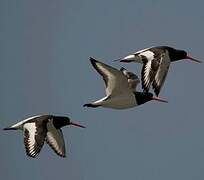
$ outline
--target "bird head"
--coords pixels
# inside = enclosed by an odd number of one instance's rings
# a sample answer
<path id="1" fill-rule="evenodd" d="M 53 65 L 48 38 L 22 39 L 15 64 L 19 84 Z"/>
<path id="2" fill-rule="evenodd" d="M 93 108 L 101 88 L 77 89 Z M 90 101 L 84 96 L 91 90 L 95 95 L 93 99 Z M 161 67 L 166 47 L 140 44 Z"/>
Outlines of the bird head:
<path id="1" fill-rule="evenodd" d="M 167 103 L 169 102 L 159 97 L 153 96 L 153 94 L 148 92 L 147 93 L 141 92 L 135 92 L 135 94 L 138 105 L 143 104 L 149 101 L 153 100 L 161 102 Z"/>
<path id="2" fill-rule="evenodd" d="M 77 123 L 72 122 L 69 117 L 63 116 L 56 116 L 52 119 L 54 119 L 53 122 L 56 128 L 60 128 L 67 125 L 70 125 L 78 127 L 84 128 L 86 127 Z"/>
<path id="3" fill-rule="evenodd" d="M 183 59 L 187 59 L 192 61 L 194 62 L 201 63 L 203 62 L 196 59 L 189 55 L 186 51 L 182 50 L 173 49 L 173 48 L 169 51 L 169 55 L 172 61 L 182 60 Z"/>

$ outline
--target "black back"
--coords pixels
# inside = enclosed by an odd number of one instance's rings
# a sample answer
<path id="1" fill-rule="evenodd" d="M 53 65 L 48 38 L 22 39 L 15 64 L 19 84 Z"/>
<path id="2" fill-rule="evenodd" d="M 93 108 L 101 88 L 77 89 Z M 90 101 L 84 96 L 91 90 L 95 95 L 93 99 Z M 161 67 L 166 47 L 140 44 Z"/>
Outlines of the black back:
<path id="1" fill-rule="evenodd" d="M 136 100 L 138 105 L 140 105 L 152 100 L 153 94 L 151 93 L 138 92 L 134 92 Z"/>
<path id="2" fill-rule="evenodd" d="M 184 59 L 187 57 L 187 52 L 183 50 L 174 49 L 174 48 L 167 46 L 160 46 L 156 48 L 164 49 L 168 50 L 170 59 L 172 62 L 175 61 L 179 60 Z"/>
<path id="3" fill-rule="evenodd" d="M 42 116 L 38 116 L 33 118 L 28 121 L 27 121 L 23 124 L 28 123 L 35 122 L 37 127 L 44 126 L 45 126 L 49 119 L 52 119 L 53 116 L 51 115 L 40 115 Z"/>
<path id="4" fill-rule="evenodd" d="M 43 126 L 47 124 L 45 123 L 49 122 L 47 121 L 53 119 L 53 125 L 54 125 L 56 129 L 58 129 L 62 127 L 70 124 L 70 119 L 68 117 L 62 116 L 45 115 L 41 115 L 41 116 L 30 119 L 28 122 L 35 122 L 37 126 L 40 126 L 38 127 Z"/>

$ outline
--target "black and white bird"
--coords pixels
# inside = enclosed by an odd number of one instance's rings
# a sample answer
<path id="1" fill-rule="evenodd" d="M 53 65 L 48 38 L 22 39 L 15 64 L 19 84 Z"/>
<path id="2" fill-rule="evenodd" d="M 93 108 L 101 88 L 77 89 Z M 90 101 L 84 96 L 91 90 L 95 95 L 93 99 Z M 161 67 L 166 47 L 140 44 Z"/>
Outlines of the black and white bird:
<path id="1" fill-rule="evenodd" d="M 169 67 L 171 62 L 178 61 L 178 60 L 187 59 L 191 60 L 195 62 L 201 63 L 201 61 L 195 59 L 188 55 L 186 51 L 182 50 L 175 49 L 171 47 L 165 46 L 159 46 L 157 47 L 152 47 L 138 51 L 123 58 L 115 61 L 118 61 L 128 63 L 133 62 L 138 63 L 142 63 L 143 67 L 141 73 L 142 87 L 145 92 L 149 92 L 150 87 L 152 86 L 156 95 L 158 96 L 163 85 L 168 72 Z"/>
<path id="2" fill-rule="evenodd" d="M 125 109 L 140 105 L 145 103 L 151 100 L 155 100 L 163 102 L 168 102 L 157 97 L 153 97 L 153 93 L 148 93 L 136 92 L 136 90 L 135 89 L 139 81 L 138 77 L 134 74 L 130 72 L 123 68 L 120 70 L 117 69 L 91 58 L 90 59 L 91 63 L 96 70 L 103 78 L 105 82 L 106 88 L 106 96 L 103 98 L 92 103 L 84 104 L 85 107 L 98 107 L 100 106 L 108 108 L 119 109 Z"/>
<path id="3" fill-rule="evenodd" d="M 24 143 L 27 155 L 33 158 L 35 158 L 40 152 L 45 141 L 50 145 L 50 146 L 56 153 L 57 154 L 62 157 L 66 157 L 66 153 L 64 140 L 63 135 L 61 128 L 62 127 L 67 125 L 71 125 L 83 128 L 85 128 L 84 126 L 71 122 L 69 118 L 67 117 L 62 116 L 44 115 L 37 115 L 39 116 L 35 116 L 28 118 L 13 125 L 3 129 L 6 130 L 23 130 L 24 134 Z"/>

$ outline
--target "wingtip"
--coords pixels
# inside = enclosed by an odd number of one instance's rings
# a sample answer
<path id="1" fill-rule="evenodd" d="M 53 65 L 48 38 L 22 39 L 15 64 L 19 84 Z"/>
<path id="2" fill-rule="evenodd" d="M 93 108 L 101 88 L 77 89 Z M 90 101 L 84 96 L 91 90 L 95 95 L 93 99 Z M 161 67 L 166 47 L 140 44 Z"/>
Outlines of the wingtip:
<path id="1" fill-rule="evenodd" d="M 155 88 L 155 90 L 154 91 L 156 96 L 158 97 L 160 92 L 160 89 L 159 88 Z"/>
<path id="2" fill-rule="evenodd" d="M 96 68 L 96 63 L 100 62 L 98 61 L 92 57 L 90 57 L 90 61 L 93 67 Z"/>
<path id="3" fill-rule="evenodd" d="M 35 158 L 40 154 L 36 153 L 38 154 L 32 154 L 29 152 L 30 151 L 26 149 L 26 153 L 27 157 L 34 159 Z"/>
<path id="4" fill-rule="evenodd" d="M 90 107 L 95 108 L 100 106 L 101 105 L 96 105 L 89 103 L 85 104 L 84 103 L 83 107 Z"/>
<path id="5" fill-rule="evenodd" d="M 6 128 L 1 129 L 3 130 L 16 130 L 16 128 L 6 127 Z"/>
<path id="6" fill-rule="evenodd" d="M 92 62 L 97 62 L 97 60 L 95 58 L 91 57 L 88 59 Z"/>
<path id="7" fill-rule="evenodd" d="M 59 154 L 61 155 L 57 154 L 62 158 L 65 158 L 68 157 L 64 154 Z"/>
<path id="8" fill-rule="evenodd" d="M 90 107 L 91 105 L 89 102 L 88 104 L 84 104 L 83 107 Z"/>

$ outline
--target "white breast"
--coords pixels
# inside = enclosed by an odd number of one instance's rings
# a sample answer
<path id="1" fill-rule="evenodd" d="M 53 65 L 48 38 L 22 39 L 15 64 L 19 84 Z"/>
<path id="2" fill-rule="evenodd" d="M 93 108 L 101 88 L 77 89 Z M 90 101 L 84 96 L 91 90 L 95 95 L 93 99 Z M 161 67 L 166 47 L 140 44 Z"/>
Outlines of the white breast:
<path id="1" fill-rule="evenodd" d="M 125 109 L 137 106 L 136 99 L 135 100 L 135 96 L 132 92 L 131 94 L 122 94 L 118 96 L 112 97 L 111 97 L 108 99 L 102 102 L 101 105 L 104 107 L 116 109 Z"/>

